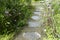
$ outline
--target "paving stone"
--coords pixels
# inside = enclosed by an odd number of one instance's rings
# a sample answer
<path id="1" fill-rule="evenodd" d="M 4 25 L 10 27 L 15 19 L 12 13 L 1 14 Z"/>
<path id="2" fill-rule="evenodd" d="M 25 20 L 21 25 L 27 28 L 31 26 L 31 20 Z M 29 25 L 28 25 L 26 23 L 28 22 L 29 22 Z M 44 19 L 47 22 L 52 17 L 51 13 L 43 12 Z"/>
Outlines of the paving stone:
<path id="1" fill-rule="evenodd" d="M 43 12 L 42 11 L 45 9 L 43 7 L 39 8 L 41 7 L 37 7 L 36 10 L 37 11 Z"/>
<path id="2" fill-rule="evenodd" d="M 23 37 L 27 39 L 28 40 L 36 40 L 42 37 L 41 36 L 38 32 L 25 32 L 27 33 L 23 33 Z"/>
<path id="3" fill-rule="evenodd" d="M 39 20 L 41 18 L 38 16 L 32 16 L 31 18 L 34 20 Z"/>
<path id="4" fill-rule="evenodd" d="M 40 26 L 40 22 L 36 22 L 32 21 L 34 22 L 28 22 L 29 27 L 39 27 Z"/>
<path id="5" fill-rule="evenodd" d="M 41 16 L 42 15 L 41 12 L 37 11 L 33 13 L 36 15 Z"/>

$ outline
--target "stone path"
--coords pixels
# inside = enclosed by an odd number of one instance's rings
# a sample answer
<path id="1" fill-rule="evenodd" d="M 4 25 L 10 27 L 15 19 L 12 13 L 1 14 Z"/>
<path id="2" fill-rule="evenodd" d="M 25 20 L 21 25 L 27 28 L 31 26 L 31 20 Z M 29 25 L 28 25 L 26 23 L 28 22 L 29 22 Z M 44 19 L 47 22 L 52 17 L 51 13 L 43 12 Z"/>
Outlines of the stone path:
<path id="1" fill-rule="evenodd" d="M 44 1 L 40 1 L 42 2 L 36 2 L 31 5 L 33 5 L 37 8 L 36 9 L 32 17 L 30 17 L 32 18 L 28 20 L 28 27 L 24 28 L 23 32 L 17 36 L 14 40 L 43 40 L 44 32 L 46 31 L 42 25 L 45 20 L 44 17 L 45 16 L 46 16 L 45 12 L 46 14 L 45 9 L 46 9 L 45 6 Z"/>

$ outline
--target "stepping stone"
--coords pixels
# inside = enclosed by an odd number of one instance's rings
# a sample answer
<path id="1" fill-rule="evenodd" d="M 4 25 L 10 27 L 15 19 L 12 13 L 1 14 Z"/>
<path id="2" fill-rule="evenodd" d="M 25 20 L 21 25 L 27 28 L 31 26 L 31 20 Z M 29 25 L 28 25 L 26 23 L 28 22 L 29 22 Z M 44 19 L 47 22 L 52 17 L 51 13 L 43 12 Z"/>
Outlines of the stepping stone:
<path id="1" fill-rule="evenodd" d="M 40 1 L 36 2 L 33 2 L 32 5 L 36 6 L 40 5 Z"/>
<path id="2" fill-rule="evenodd" d="M 50 3 L 51 2 L 53 1 L 51 0 L 45 0 L 45 1 Z"/>
<path id="3" fill-rule="evenodd" d="M 39 15 L 41 15 L 41 12 L 34 12 L 34 14 Z"/>
<path id="4" fill-rule="evenodd" d="M 34 11 L 40 11 L 40 7 L 36 7 L 36 10 Z"/>
<path id="5" fill-rule="evenodd" d="M 29 27 L 40 27 L 40 25 L 41 27 L 40 22 L 28 22 Z"/>
<path id="6" fill-rule="evenodd" d="M 36 11 L 43 11 L 45 9 L 42 7 L 38 7 L 37 6 Z"/>
<path id="7" fill-rule="evenodd" d="M 38 16 L 32 16 L 31 18 L 34 20 L 39 20 L 41 18 Z"/>
<path id="8" fill-rule="evenodd" d="M 23 33 L 23 37 L 28 40 L 36 40 L 42 37 L 41 36 L 38 32 L 25 32 L 27 33 Z"/>
<path id="9" fill-rule="evenodd" d="M 40 11 L 40 9 L 36 8 L 35 12 L 36 11 Z"/>

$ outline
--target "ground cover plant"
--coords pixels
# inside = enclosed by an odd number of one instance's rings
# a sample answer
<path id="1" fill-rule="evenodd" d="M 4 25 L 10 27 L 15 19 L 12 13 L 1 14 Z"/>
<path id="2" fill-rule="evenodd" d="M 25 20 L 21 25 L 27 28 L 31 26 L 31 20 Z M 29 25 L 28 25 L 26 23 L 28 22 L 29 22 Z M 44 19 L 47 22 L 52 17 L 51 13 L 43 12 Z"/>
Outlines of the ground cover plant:
<path id="1" fill-rule="evenodd" d="M 54 0 L 50 3 L 52 4 L 52 9 L 54 12 L 53 11 L 53 16 L 51 16 L 52 18 L 52 24 L 54 24 L 50 26 L 46 26 L 46 34 L 47 36 L 42 40 L 60 40 L 60 0 Z"/>

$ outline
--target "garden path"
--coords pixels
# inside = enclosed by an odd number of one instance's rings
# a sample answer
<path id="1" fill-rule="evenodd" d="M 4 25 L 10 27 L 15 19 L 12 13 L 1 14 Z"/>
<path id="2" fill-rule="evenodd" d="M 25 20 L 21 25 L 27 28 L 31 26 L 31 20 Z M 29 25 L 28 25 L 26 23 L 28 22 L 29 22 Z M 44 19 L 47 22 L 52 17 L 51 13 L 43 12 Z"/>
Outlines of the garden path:
<path id="1" fill-rule="evenodd" d="M 46 13 L 45 10 L 46 10 L 44 1 L 39 1 L 37 2 L 33 2 L 32 5 L 35 6 L 36 10 L 34 12 L 33 17 L 32 15 L 31 19 L 28 20 L 28 26 L 23 29 L 22 32 L 23 33 L 18 34 L 18 36 L 13 40 L 43 40 L 43 38 L 45 35 L 46 28 L 45 30 L 44 26 L 42 26 L 45 20 L 44 17 L 46 17 Z"/>

